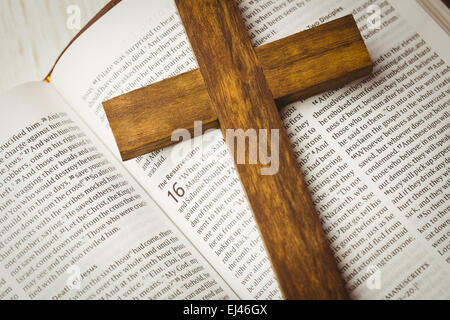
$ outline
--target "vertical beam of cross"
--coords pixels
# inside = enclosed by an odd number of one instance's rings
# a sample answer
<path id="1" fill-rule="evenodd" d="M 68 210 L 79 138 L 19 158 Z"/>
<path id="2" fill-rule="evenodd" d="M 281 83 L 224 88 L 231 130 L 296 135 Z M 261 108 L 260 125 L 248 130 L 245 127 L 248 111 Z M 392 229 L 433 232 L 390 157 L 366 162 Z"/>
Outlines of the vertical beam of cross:
<path id="1" fill-rule="evenodd" d="M 347 293 L 328 244 L 327 240 L 302 176 L 288 137 L 281 120 L 271 92 L 258 61 L 235 1 L 209 0 L 175 0 L 196 57 L 206 86 L 223 133 L 230 129 L 268 129 L 266 138 L 270 145 L 278 142 L 279 150 L 279 170 L 276 174 L 261 176 L 261 168 L 265 167 L 259 158 L 257 164 L 238 164 L 235 159 L 236 167 L 270 258 L 283 295 L 288 299 L 338 299 L 347 298 Z M 279 141 L 272 141 L 271 130 L 279 131 Z"/>

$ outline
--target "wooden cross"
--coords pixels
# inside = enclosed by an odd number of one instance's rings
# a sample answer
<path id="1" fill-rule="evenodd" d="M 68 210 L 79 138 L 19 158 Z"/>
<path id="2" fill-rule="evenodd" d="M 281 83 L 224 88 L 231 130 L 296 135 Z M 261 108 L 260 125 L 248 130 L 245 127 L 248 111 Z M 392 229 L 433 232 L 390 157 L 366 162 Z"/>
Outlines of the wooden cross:
<path id="1" fill-rule="evenodd" d="M 204 129 L 221 127 L 223 134 L 228 129 L 268 129 L 270 143 L 270 129 L 279 129 L 279 172 L 273 175 L 261 175 L 260 170 L 265 164 L 238 164 L 235 157 L 235 165 L 265 245 L 284 298 L 289 299 L 344 299 L 348 296 L 324 232 L 302 176 L 289 139 L 281 121 L 277 107 L 323 91 L 336 88 L 372 72 L 373 64 L 352 15 L 348 16 L 254 49 L 236 3 L 230 0 L 176 0 L 176 4 L 200 68 L 118 97 L 103 103 L 123 160 L 130 159 L 172 144 L 171 137 L 173 131 L 179 128 L 194 129 L 194 121 L 202 120 Z"/>

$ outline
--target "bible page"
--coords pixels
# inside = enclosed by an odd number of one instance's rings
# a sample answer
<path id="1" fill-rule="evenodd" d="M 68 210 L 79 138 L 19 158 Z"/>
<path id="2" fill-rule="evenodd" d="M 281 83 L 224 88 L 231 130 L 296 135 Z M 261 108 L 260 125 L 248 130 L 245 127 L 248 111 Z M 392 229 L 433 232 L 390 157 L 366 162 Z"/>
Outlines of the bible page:
<path id="1" fill-rule="evenodd" d="M 353 298 L 393 299 L 449 297 L 448 180 L 448 94 L 448 55 L 445 46 L 448 39 L 430 17 L 412 0 L 406 5 L 391 1 L 261 1 L 238 1 L 253 44 L 257 46 L 348 14 L 353 14 L 375 63 L 374 76 L 284 108 L 282 116 L 349 292 Z M 220 131 L 216 130 L 194 140 L 125 162 L 127 167 L 171 218 L 203 253 L 240 296 L 246 298 L 279 298 L 280 294 L 261 240 Z M 173 3 L 165 1 L 125 1 L 115 8 L 78 39 L 62 58 L 55 70 L 52 82 L 114 151 L 118 157 L 118 152 L 101 105 L 102 101 L 197 67 Z M 408 141 L 431 136 L 424 149 L 407 147 Z M 428 179 L 421 170 L 430 170 Z M 394 149 L 398 145 L 406 145 L 401 149 Z M 409 97 L 410 90 L 418 92 Z M 120 16 L 121 25 L 115 25 Z"/>
<path id="2" fill-rule="evenodd" d="M 34 82 L 20 86 L 0 97 L 0 121 L 2 130 L 0 136 L 0 285 L 0 299 L 228 299 L 237 297 L 234 293 L 201 255 L 123 168 L 82 122 L 49 83 Z"/>

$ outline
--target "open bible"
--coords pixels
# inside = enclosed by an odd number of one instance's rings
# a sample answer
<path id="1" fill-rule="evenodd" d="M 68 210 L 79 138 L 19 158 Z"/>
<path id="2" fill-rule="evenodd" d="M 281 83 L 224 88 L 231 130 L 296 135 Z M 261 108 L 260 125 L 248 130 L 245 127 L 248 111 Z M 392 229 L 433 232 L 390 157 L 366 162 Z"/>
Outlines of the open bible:
<path id="1" fill-rule="evenodd" d="M 102 107 L 102 101 L 197 67 L 174 4 L 170 1 L 125 0 L 119 3 L 80 35 L 61 56 L 52 73 L 50 83 L 40 82 L 24 84 L 0 96 L 0 299 L 280 299 L 281 295 L 268 258 L 220 130 L 130 161 L 122 162 Z M 258 46 L 348 14 L 353 14 L 375 63 L 373 76 L 288 106 L 282 110 L 282 117 L 349 293 L 354 299 L 399 299 L 450 298 L 450 98 L 450 76 L 448 34 L 414 1 L 338 1 L 284 0 L 274 1 L 240 0 L 239 4 L 254 46 Z"/>

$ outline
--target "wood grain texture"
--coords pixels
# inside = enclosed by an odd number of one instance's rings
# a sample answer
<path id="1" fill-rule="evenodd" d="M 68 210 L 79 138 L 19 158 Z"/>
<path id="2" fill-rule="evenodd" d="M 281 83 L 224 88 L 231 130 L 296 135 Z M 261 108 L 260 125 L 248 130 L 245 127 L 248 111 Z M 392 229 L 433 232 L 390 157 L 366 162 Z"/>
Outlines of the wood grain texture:
<path id="1" fill-rule="evenodd" d="M 342 299 L 348 297 L 318 217 L 307 190 L 289 140 L 281 120 L 271 92 L 252 46 L 238 8 L 234 1 L 211 0 L 175 0 L 189 38 L 214 109 L 217 115 L 223 132 L 229 129 L 279 129 L 279 172 L 273 175 L 262 176 L 260 171 L 264 164 L 237 164 L 235 158 L 236 167 L 273 266 L 281 291 L 286 299 Z M 270 146 L 272 142 L 269 134 L 267 138 Z"/>
<path id="2" fill-rule="evenodd" d="M 69 5 L 76 5 L 80 7 L 81 13 L 81 26 L 85 25 L 103 6 L 107 4 L 108 0 L 17 0 L 0 0 L 0 37 L 1 41 L 0 52 L 0 69 L 2 73 L 0 80 L 0 94 L 13 87 L 28 81 L 42 81 L 50 70 L 63 49 L 71 40 L 77 34 L 78 30 L 69 30 L 66 25 L 68 16 L 66 10 Z"/>
<path id="3" fill-rule="evenodd" d="M 372 61 L 355 22 L 352 16 L 347 16 L 320 26 L 265 45 L 255 49 L 260 64 L 265 75 L 273 96 L 279 106 L 305 98 L 321 92 L 339 87 L 372 72 Z M 172 144 L 171 135 L 174 129 L 181 128 L 193 130 L 194 120 L 203 121 L 203 128 L 218 127 L 217 116 L 211 107 L 211 103 L 200 71 L 197 69 L 186 73 L 134 91 L 107 101 L 103 105 L 123 159 L 127 160 Z"/>

